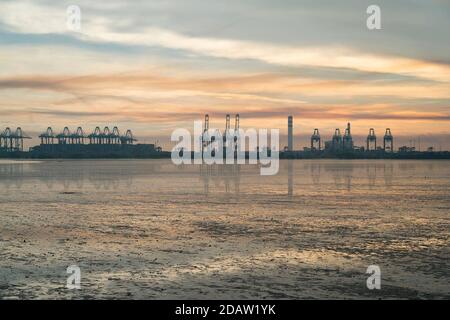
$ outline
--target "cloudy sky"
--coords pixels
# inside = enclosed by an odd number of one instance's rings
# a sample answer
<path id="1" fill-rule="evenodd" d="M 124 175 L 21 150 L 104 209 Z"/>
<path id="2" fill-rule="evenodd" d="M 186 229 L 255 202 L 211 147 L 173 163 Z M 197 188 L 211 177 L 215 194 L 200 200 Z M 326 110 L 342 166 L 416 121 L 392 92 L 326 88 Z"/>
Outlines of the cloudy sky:
<path id="1" fill-rule="evenodd" d="M 343 1 L 267 0 L 177 0 L 101 1 L 0 0 L 0 129 L 20 126 L 33 136 L 51 126 L 58 132 L 66 125 L 72 128 L 81 125 L 89 132 L 97 125 L 132 129 L 142 142 L 160 141 L 167 149 L 171 132 L 178 127 L 192 128 L 192 121 L 209 112 L 214 126 L 223 128 L 225 114 L 240 113 L 242 127 L 279 128 L 286 132 L 287 114 L 295 115 L 296 148 L 307 145 L 307 138 L 317 126 L 324 138 L 329 138 L 336 127 L 344 128 L 348 120 L 360 145 L 372 126 L 380 137 L 389 126 L 400 145 L 420 137 L 423 145 L 450 149 L 450 4 L 449 0 L 383 1 L 347 0 Z M 377 4 L 381 9 L 382 30 L 367 30 L 367 6 Z M 81 31 L 67 29 L 67 8 L 71 4 L 81 8 Z"/>

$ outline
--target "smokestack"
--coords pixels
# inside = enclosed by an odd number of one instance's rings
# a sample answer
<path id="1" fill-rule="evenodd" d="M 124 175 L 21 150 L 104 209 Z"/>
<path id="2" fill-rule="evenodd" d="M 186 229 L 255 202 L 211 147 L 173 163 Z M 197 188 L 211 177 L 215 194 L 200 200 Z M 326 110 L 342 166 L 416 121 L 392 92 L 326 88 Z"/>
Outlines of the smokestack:
<path id="1" fill-rule="evenodd" d="M 288 118 L 288 151 L 293 151 L 293 118 L 294 117 L 290 116 Z"/>

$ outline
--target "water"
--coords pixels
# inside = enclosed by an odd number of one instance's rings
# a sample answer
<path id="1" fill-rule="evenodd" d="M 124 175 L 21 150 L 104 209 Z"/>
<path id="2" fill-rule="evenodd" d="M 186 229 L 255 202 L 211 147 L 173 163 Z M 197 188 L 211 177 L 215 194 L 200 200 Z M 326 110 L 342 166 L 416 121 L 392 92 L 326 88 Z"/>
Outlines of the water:
<path id="1" fill-rule="evenodd" d="M 228 299 L 357 298 L 450 298 L 449 254 L 450 214 L 450 161 L 320 160 L 281 161 L 280 173 L 276 176 L 260 176 L 258 166 L 194 166 L 174 167 L 169 160 L 33 161 L 22 162 L 0 160 L 0 299 L 29 298 L 34 299 L 93 298 L 157 299 L 186 298 Z M 381 290 L 367 290 L 365 269 L 370 265 L 378 265 L 381 270 Z M 68 290 L 66 268 L 74 263 L 81 268 L 81 290 Z"/>

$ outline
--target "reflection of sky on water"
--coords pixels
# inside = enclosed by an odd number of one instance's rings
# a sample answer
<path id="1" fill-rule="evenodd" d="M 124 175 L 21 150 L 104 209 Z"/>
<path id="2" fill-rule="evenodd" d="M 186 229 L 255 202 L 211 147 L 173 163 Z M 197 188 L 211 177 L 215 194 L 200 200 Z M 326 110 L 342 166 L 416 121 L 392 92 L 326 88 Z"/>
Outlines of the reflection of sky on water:
<path id="1" fill-rule="evenodd" d="M 263 185 L 265 181 L 279 180 L 278 186 L 285 183 L 288 197 L 292 197 L 307 184 L 317 186 L 333 183 L 336 190 L 344 190 L 351 191 L 354 186 L 372 189 L 378 186 L 390 189 L 397 177 L 408 175 L 435 175 L 435 161 L 423 161 L 341 160 L 282 160 L 280 164 L 280 170 L 277 176 L 260 176 L 258 165 L 187 165 L 175 166 L 168 160 L 140 160 L 122 161 L 112 160 L 72 161 L 6 161 L 0 162 L 0 184 L 7 189 L 21 189 L 23 185 L 32 183 L 42 185 L 51 190 L 55 185 L 62 186 L 64 190 L 73 189 L 82 189 L 87 184 L 96 189 L 115 190 L 132 186 L 135 180 L 153 175 L 167 175 L 171 181 L 182 180 L 186 176 L 198 176 L 201 183 L 204 194 L 223 192 L 230 194 L 239 195 L 241 184 L 247 182 L 249 177 L 259 180 Z"/>
<path id="2" fill-rule="evenodd" d="M 133 174 L 128 174 L 127 169 L 100 167 L 95 163 L 72 161 L 68 162 L 62 161 L 43 161 L 41 162 L 29 162 L 23 163 L 19 162 L 11 163 L 0 163 L 0 183 L 7 189 L 14 188 L 21 189 L 24 184 L 37 184 L 39 187 L 44 186 L 48 189 L 52 189 L 56 186 L 62 186 L 64 190 L 72 188 L 77 189 L 82 189 L 87 183 L 98 189 L 113 190 L 118 188 L 118 184 L 128 185 L 132 185 Z"/>
<path id="3" fill-rule="evenodd" d="M 173 166 L 169 160 L 109 160 L 105 161 L 44 161 L 34 164 L 26 163 L 0 164 L 0 288 L 0 297 L 57 298 L 84 295 L 94 298 L 243 298 L 411 298 L 444 297 L 448 292 L 448 224 L 450 161 L 375 161 L 359 160 L 281 161 L 279 174 L 275 176 L 260 176 L 258 166 Z M 65 268 L 75 262 L 87 270 L 83 279 L 84 292 L 68 294 L 65 285 Z M 364 291 L 366 267 L 371 264 L 380 264 L 386 276 L 382 292 Z"/>

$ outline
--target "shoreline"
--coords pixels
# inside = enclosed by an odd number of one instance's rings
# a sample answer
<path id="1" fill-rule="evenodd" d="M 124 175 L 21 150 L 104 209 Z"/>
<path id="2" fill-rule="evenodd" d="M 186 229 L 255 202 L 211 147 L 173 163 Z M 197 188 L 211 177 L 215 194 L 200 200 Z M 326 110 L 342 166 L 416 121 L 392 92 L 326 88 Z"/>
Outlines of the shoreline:
<path id="1" fill-rule="evenodd" d="M 289 159 L 293 160 L 312 159 L 335 159 L 350 160 L 354 159 L 367 160 L 440 160 L 450 160 L 450 151 L 432 152 L 409 152 L 387 153 L 368 152 L 338 153 L 316 153 L 300 151 L 292 151 L 290 152 L 280 152 L 279 159 L 284 160 Z M 70 154 L 66 156 L 57 155 L 53 156 L 45 155 L 36 155 L 29 152 L 0 152 L 0 159 L 15 160 L 103 160 L 123 160 L 132 159 L 136 160 L 143 159 L 171 159 L 171 152 L 166 151 L 162 151 L 154 154 L 140 155 L 135 155 L 131 154 L 127 155 L 108 155 L 102 154 L 98 156 L 94 155 Z M 248 152 L 246 152 L 246 160 L 249 157 Z"/>

